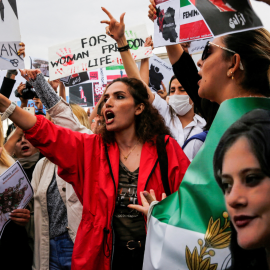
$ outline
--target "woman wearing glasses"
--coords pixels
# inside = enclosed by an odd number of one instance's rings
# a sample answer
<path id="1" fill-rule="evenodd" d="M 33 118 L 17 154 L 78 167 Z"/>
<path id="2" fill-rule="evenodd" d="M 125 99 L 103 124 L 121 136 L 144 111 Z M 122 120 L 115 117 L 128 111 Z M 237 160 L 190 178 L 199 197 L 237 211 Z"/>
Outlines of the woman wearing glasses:
<path id="1" fill-rule="evenodd" d="M 270 71 L 269 67 L 270 59 L 270 33 L 265 28 L 219 37 L 208 43 L 201 57 L 197 64 L 200 68 L 199 74 L 191 57 L 185 52 L 179 44 L 166 47 L 168 55 L 176 76 L 186 90 L 188 94 L 203 115 L 203 111 L 201 105 L 201 98 L 207 99 L 211 101 L 220 104 L 225 100 L 238 97 L 253 96 L 270 96 L 270 88 L 269 83 Z M 149 13 L 149 18 L 153 21 L 156 17 L 156 10 L 154 0 L 150 0 Z"/>

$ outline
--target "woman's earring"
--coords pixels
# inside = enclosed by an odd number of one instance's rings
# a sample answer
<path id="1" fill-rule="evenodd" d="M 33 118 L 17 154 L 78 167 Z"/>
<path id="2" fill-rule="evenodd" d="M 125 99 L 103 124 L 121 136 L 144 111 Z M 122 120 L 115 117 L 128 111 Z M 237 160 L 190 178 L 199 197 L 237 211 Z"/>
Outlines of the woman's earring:
<path id="1" fill-rule="evenodd" d="M 232 80 L 234 80 L 234 76 L 233 72 L 231 72 L 232 76 Z"/>

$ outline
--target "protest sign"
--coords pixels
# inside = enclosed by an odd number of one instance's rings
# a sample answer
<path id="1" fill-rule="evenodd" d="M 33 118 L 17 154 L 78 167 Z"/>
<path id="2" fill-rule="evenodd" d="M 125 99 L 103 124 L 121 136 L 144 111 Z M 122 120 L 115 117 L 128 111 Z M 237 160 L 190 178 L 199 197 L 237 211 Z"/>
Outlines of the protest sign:
<path id="1" fill-rule="evenodd" d="M 117 44 L 112 38 L 103 33 L 99 35 L 93 35 L 79 39 L 63 44 L 54 46 L 49 48 L 50 80 L 61 78 L 77 73 L 84 72 L 90 70 L 94 70 L 99 68 L 113 65 L 122 64 L 122 60 L 120 54 L 117 49 Z M 131 49 L 131 53 L 134 59 L 141 59 L 149 57 L 152 55 L 152 51 L 150 47 L 144 47 L 145 40 L 148 36 L 146 27 L 145 25 L 141 25 L 126 30 L 125 34 Z"/>
<path id="2" fill-rule="evenodd" d="M 24 64 L 23 57 L 16 55 L 20 47 L 19 44 L 21 40 L 19 25 L 18 18 L 18 14 L 17 9 L 16 0 L 0 0 L 0 59 L 0 69 L 5 70 L 19 69 L 24 68 Z"/>
<path id="3" fill-rule="evenodd" d="M 165 62 L 161 59 L 155 55 L 154 55 L 150 58 L 149 63 L 149 88 L 153 91 L 157 92 L 159 90 L 163 90 L 163 88 L 161 84 L 162 81 L 166 88 L 167 87 L 169 86 L 169 82 L 172 77 L 174 74 L 173 70 L 171 65 Z"/>
<path id="4" fill-rule="evenodd" d="M 66 78 L 67 79 L 63 81 L 63 82 L 65 86 L 65 87 L 69 87 L 73 86 L 89 81 L 88 73 L 87 72 L 83 72 L 81 73 L 77 73 L 70 76 Z"/>
<path id="5" fill-rule="evenodd" d="M 31 69 L 40 69 L 40 70 L 44 76 L 49 77 L 49 64 L 48 60 L 43 59 L 41 58 L 33 57 L 29 57 L 31 62 Z"/>
<path id="6" fill-rule="evenodd" d="M 78 104 L 79 105 L 83 107 L 91 107 L 94 105 L 93 98 L 93 84 L 91 83 L 85 83 L 83 84 L 77 85 L 69 88 L 69 99 L 70 103 Z"/>
<path id="7" fill-rule="evenodd" d="M 188 49 L 189 54 L 195 54 L 202 53 L 208 41 L 212 41 L 214 39 L 212 38 L 208 39 L 205 39 L 191 42 L 190 45 L 190 47 Z"/>
<path id="8" fill-rule="evenodd" d="M 214 37 L 227 34 L 240 32 L 262 27 L 262 23 L 253 10 L 249 1 L 250 0 L 228 0 L 226 1 L 220 0 L 156 0 L 157 18 L 154 23 L 154 46 L 157 47 L 198 40 Z"/>
<path id="9" fill-rule="evenodd" d="M 33 196 L 33 190 L 30 182 L 28 179 L 26 174 L 18 161 L 14 164 L 1 175 L 0 176 L 0 239 L 2 235 L 5 227 L 10 221 L 9 216 L 10 212 L 16 209 L 21 209 L 25 208 Z"/>

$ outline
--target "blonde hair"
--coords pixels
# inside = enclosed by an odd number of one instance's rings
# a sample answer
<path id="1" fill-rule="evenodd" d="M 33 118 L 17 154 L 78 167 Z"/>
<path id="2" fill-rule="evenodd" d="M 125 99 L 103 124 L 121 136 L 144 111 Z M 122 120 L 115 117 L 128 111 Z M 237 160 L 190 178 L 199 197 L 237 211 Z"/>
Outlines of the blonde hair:
<path id="1" fill-rule="evenodd" d="M 4 136 L 2 123 L 1 118 L 0 116 L 0 147 L 2 148 L 2 152 L 0 158 L 0 163 L 5 166 L 8 167 L 9 167 L 13 164 L 12 160 L 13 161 L 12 157 L 8 154 L 4 147 Z"/>
<path id="2" fill-rule="evenodd" d="M 83 108 L 76 104 L 70 104 L 72 110 L 75 115 L 78 119 L 80 123 L 86 127 L 86 128 L 91 129 L 87 113 L 85 111 Z"/>

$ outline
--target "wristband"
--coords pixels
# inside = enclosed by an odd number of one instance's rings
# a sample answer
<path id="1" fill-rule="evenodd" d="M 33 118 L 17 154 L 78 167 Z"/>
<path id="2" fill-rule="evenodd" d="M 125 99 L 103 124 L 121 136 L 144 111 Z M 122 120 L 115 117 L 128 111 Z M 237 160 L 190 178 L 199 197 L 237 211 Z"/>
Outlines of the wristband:
<path id="1" fill-rule="evenodd" d="M 126 46 L 122 47 L 119 48 L 118 46 L 118 51 L 121 52 L 128 51 L 130 48 L 128 43 Z"/>
<path id="2" fill-rule="evenodd" d="M 15 102 L 12 102 L 8 108 L 6 110 L 1 117 L 1 121 L 3 121 L 7 119 L 14 111 L 16 107 L 17 106 Z"/>

